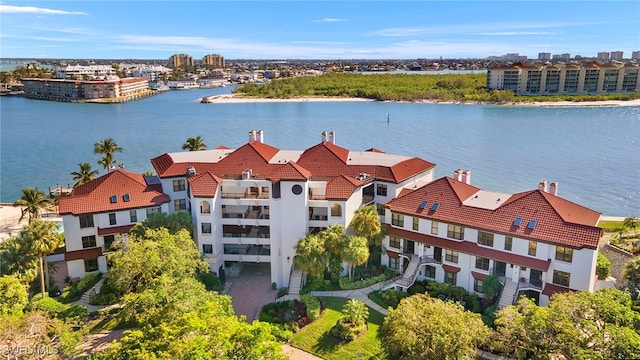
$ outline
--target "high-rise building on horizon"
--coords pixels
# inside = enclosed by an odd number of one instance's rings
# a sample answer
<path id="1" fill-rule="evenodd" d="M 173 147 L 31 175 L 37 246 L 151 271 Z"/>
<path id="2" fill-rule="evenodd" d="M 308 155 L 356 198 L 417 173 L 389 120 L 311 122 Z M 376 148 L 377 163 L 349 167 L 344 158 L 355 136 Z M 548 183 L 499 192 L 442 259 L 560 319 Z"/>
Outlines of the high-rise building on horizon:
<path id="1" fill-rule="evenodd" d="M 550 60 L 551 58 L 551 53 L 547 52 L 541 52 L 539 53 L 538 54 L 538 60 Z"/>
<path id="2" fill-rule="evenodd" d="M 185 54 L 173 54 L 169 59 L 168 67 L 175 68 L 185 67 L 190 66 L 194 66 L 194 61 L 192 57 L 192 56 Z"/>
<path id="3" fill-rule="evenodd" d="M 624 55 L 623 56 L 623 51 L 612 51 L 610 54 L 610 59 L 613 60 L 622 60 Z"/>
<path id="4" fill-rule="evenodd" d="M 202 59 L 202 65 L 207 67 L 220 68 L 224 68 L 225 66 L 225 61 L 223 56 L 218 54 L 211 54 L 204 56 Z"/>
<path id="5" fill-rule="evenodd" d="M 640 60 L 640 51 L 633 51 L 632 54 L 631 59 L 636 60 Z"/>
<path id="6" fill-rule="evenodd" d="M 597 55 L 597 59 L 600 60 L 609 60 L 610 58 L 610 53 L 608 52 L 598 52 Z"/>

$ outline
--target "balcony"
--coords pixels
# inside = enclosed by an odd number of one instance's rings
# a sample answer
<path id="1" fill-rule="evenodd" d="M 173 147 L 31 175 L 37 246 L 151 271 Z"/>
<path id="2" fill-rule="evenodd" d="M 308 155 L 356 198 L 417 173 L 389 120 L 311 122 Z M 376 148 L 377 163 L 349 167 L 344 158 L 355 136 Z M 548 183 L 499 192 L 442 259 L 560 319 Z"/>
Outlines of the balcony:
<path id="1" fill-rule="evenodd" d="M 269 199 L 269 187 L 251 187 L 247 188 L 235 187 L 223 187 L 221 191 L 221 198 L 224 199 Z"/>
<path id="2" fill-rule="evenodd" d="M 223 238 L 270 238 L 270 228 L 267 226 L 247 226 L 227 225 L 223 225 Z"/>
<path id="3" fill-rule="evenodd" d="M 326 221 L 328 220 L 328 216 L 327 209 L 326 207 L 310 207 L 309 210 L 309 220 L 322 221 Z"/>
<path id="4" fill-rule="evenodd" d="M 222 219 L 270 219 L 269 206 L 247 206 L 239 207 L 223 206 L 222 211 Z"/>

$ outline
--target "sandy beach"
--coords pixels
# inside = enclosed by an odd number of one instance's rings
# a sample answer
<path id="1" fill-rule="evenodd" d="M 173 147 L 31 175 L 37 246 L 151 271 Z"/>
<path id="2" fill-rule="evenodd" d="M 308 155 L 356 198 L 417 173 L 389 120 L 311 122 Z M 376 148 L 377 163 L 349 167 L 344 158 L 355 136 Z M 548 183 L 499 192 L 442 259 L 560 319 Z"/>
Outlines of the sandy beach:
<path id="1" fill-rule="evenodd" d="M 262 103 L 285 102 L 371 102 L 379 100 L 364 98 L 319 97 L 304 97 L 284 99 L 264 98 L 241 96 L 234 94 L 219 95 L 204 97 L 201 102 L 206 103 Z M 573 102 L 569 101 L 547 102 L 514 102 L 503 104 L 496 104 L 494 105 L 515 106 L 548 107 L 607 107 L 630 106 L 640 106 L 640 99 L 625 101 L 612 100 L 602 101 L 591 101 Z M 465 102 L 438 101 L 427 100 L 418 102 L 434 104 L 462 104 Z M 479 102 L 470 102 L 466 104 L 483 104 Z"/>

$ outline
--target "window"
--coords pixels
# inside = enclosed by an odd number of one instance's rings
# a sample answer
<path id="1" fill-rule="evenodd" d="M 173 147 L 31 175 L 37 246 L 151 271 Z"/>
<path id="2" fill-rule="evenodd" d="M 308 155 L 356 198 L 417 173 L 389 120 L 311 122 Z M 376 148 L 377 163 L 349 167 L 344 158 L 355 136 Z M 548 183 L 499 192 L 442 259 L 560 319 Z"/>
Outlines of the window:
<path id="1" fill-rule="evenodd" d="M 212 230 L 211 223 L 202 223 L 201 225 L 201 229 L 203 234 L 211 234 L 212 232 Z"/>
<path id="2" fill-rule="evenodd" d="M 479 230 L 478 237 L 478 244 L 490 247 L 493 247 L 494 239 L 494 235 L 495 234 L 486 232 L 480 231 Z"/>
<path id="3" fill-rule="evenodd" d="M 390 236 L 389 239 L 389 247 L 400 249 L 401 239 L 395 236 Z"/>
<path id="4" fill-rule="evenodd" d="M 433 235 L 437 235 L 438 233 L 438 229 L 439 223 L 436 221 L 432 221 L 431 226 L 431 234 Z"/>
<path id="5" fill-rule="evenodd" d="M 384 204 L 378 203 L 376 203 L 376 208 L 379 215 L 384 215 L 385 213 Z"/>
<path id="6" fill-rule="evenodd" d="M 399 270 L 399 258 L 389 257 L 389 268 L 393 269 L 394 270 Z"/>
<path id="7" fill-rule="evenodd" d="M 98 263 L 97 259 L 92 259 L 88 260 L 85 260 L 85 272 L 90 272 L 97 271 L 98 269 Z"/>
<path id="8" fill-rule="evenodd" d="M 414 231 L 418 231 L 419 229 L 419 218 L 415 217 L 413 219 L 413 229 Z"/>
<path id="9" fill-rule="evenodd" d="M 404 226 L 404 215 L 397 213 L 392 213 L 392 225 L 402 227 Z"/>
<path id="10" fill-rule="evenodd" d="M 573 249 L 567 247 L 557 246 L 556 247 L 556 257 L 555 255 L 556 260 L 559 260 L 568 262 L 572 262 L 573 250 Z"/>
<path id="11" fill-rule="evenodd" d="M 430 278 L 434 279 L 435 277 L 436 272 L 436 268 L 432 266 L 428 265 L 425 265 L 424 270 L 424 276 Z"/>
<path id="12" fill-rule="evenodd" d="M 332 204 L 331 207 L 331 216 L 334 217 L 341 217 L 342 215 L 342 209 L 340 204 Z"/>
<path id="13" fill-rule="evenodd" d="M 476 256 L 476 261 L 475 266 L 477 269 L 488 270 L 489 270 L 489 267 L 490 261 L 488 258 L 480 257 Z"/>
<path id="14" fill-rule="evenodd" d="M 177 211 L 186 210 L 186 199 L 178 199 L 174 200 L 174 210 Z"/>
<path id="15" fill-rule="evenodd" d="M 115 240 L 115 235 L 107 235 L 105 236 L 104 237 L 104 247 L 105 251 L 112 251 L 113 249 L 113 243 Z"/>
<path id="16" fill-rule="evenodd" d="M 570 273 L 557 270 L 554 270 L 553 277 L 553 283 L 559 285 L 566 286 L 568 287 L 570 283 Z"/>
<path id="17" fill-rule="evenodd" d="M 212 254 L 213 252 L 213 246 L 210 244 L 203 244 L 203 253 L 208 254 Z"/>
<path id="18" fill-rule="evenodd" d="M 446 249 L 445 252 L 445 260 L 450 262 L 457 263 L 458 263 L 459 254 L 458 251 L 457 251 Z"/>
<path id="19" fill-rule="evenodd" d="M 160 213 L 161 212 L 161 208 L 160 207 L 156 207 L 154 208 L 150 208 L 146 209 L 146 213 L 147 217 L 148 218 L 152 216 L 156 213 Z"/>
<path id="20" fill-rule="evenodd" d="M 474 291 L 478 292 L 479 293 L 483 293 L 483 282 L 482 280 L 474 279 Z"/>
<path id="21" fill-rule="evenodd" d="M 383 184 L 377 184 L 376 190 L 376 194 L 379 196 L 387 196 L 387 185 Z"/>
<path id="22" fill-rule="evenodd" d="M 513 238 L 509 236 L 508 235 L 505 239 L 504 250 L 510 251 L 512 250 L 512 246 Z"/>
<path id="23" fill-rule="evenodd" d="M 130 210 L 130 222 L 133 223 L 137 223 L 137 211 L 135 210 Z"/>
<path id="24" fill-rule="evenodd" d="M 535 241 L 529 241 L 528 255 L 533 256 L 535 256 L 537 251 L 537 242 Z"/>
<path id="25" fill-rule="evenodd" d="M 173 190 L 174 192 L 183 191 L 185 190 L 185 181 L 184 179 L 181 179 L 177 180 L 173 180 Z"/>
<path id="26" fill-rule="evenodd" d="M 80 228 L 89 228 L 94 227 L 93 215 L 89 214 L 90 215 L 80 215 L 79 218 Z"/>
<path id="27" fill-rule="evenodd" d="M 110 213 L 108 214 L 109 220 L 110 225 L 116 225 L 117 221 L 116 223 L 116 214 L 114 213 Z"/>
<path id="28" fill-rule="evenodd" d="M 200 204 L 200 212 L 203 214 L 210 214 L 211 212 L 211 206 L 209 202 L 207 201 L 202 201 Z"/>
<path id="29" fill-rule="evenodd" d="M 457 273 L 450 272 L 446 272 L 445 270 L 444 283 L 455 286 L 457 283 Z"/>
<path id="30" fill-rule="evenodd" d="M 90 235 L 92 236 L 84 236 L 80 239 L 82 239 L 82 244 L 83 248 L 87 248 L 96 247 L 96 239 L 95 235 Z"/>
<path id="31" fill-rule="evenodd" d="M 460 225 L 450 224 L 448 224 L 447 237 L 454 239 L 462 240 L 464 236 L 464 229 L 465 228 Z"/>

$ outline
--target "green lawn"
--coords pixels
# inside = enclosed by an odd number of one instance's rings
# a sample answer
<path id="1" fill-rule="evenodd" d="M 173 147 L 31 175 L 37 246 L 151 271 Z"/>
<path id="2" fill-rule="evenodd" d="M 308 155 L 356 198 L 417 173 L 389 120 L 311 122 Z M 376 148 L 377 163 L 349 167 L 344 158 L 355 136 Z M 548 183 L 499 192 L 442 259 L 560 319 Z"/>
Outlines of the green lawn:
<path id="1" fill-rule="evenodd" d="M 597 226 L 601 228 L 606 232 L 612 232 L 617 230 L 615 229 L 621 226 L 622 226 L 623 222 L 621 221 L 607 221 L 603 220 L 598 223 Z"/>
<path id="2" fill-rule="evenodd" d="M 320 298 L 326 309 L 319 319 L 308 325 L 302 329 L 291 338 L 291 345 L 314 354 L 325 359 L 358 359 L 359 357 L 363 359 L 382 359 L 384 358 L 380 340 L 378 337 L 378 332 L 384 320 L 384 316 L 373 309 L 369 308 L 368 330 L 365 334 L 351 342 L 343 343 L 339 341 L 328 333 L 331 328 L 341 316 L 341 310 L 343 306 L 349 299 L 329 297 Z"/>

